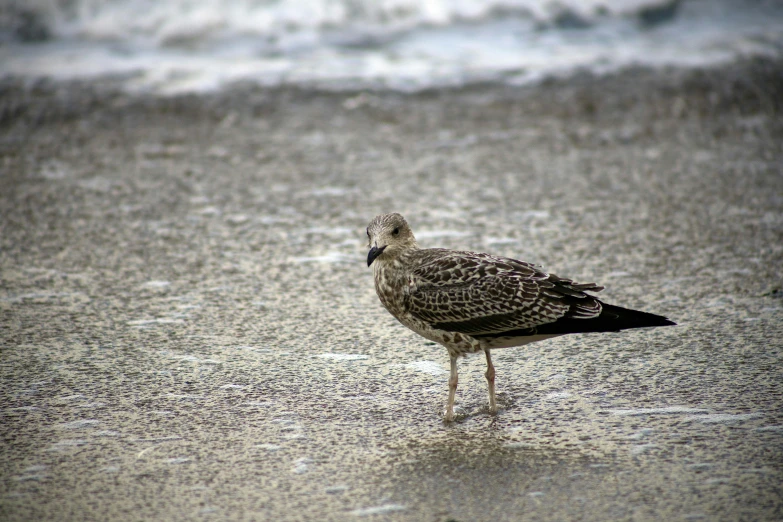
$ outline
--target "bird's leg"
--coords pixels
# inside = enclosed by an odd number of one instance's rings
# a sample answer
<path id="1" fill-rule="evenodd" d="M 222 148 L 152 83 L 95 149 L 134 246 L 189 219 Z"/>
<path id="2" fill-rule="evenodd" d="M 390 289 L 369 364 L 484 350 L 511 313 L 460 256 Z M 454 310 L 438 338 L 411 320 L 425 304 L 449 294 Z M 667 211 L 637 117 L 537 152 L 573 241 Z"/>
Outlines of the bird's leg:
<path id="1" fill-rule="evenodd" d="M 485 374 L 488 383 L 489 397 L 489 408 L 491 413 L 497 413 L 497 406 L 495 396 L 495 369 L 492 362 L 489 348 L 485 348 L 485 352 L 487 363 L 487 370 Z"/>
<path id="2" fill-rule="evenodd" d="M 451 363 L 451 368 L 449 381 L 449 392 L 447 408 L 445 415 L 445 421 L 449 422 L 453 420 L 454 416 L 454 408 L 455 396 L 458 382 L 457 367 L 457 356 L 451 356 L 450 365 Z"/>

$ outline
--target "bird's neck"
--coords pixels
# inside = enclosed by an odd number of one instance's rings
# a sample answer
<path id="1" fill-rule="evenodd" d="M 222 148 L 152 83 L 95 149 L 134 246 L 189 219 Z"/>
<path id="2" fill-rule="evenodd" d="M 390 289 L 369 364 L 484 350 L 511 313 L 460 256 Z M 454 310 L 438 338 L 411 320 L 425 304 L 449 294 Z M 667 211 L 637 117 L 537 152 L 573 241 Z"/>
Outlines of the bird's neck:
<path id="1" fill-rule="evenodd" d="M 382 303 L 392 314 L 396 316 L 395 311 L 401 309 L 402 305 L 401 300 L 403 294 L 393 289 L 405 288 L 408 284 L 404 267 L 404 262 L 400 255 L 389 259 L 378 259 L 373 265 L 374 281 L 377 294 Z"/>

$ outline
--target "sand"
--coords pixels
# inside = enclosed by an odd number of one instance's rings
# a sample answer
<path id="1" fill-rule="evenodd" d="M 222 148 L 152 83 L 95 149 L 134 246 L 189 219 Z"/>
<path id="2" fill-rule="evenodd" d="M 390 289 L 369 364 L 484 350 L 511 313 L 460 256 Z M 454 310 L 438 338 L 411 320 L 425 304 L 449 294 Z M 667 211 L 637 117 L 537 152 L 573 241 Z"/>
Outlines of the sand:
<path id="1" fill-rule="evenodd" d="M 629 70 L 601 78 L 587 76 L 516 88 L 487 85 L 409 95 L 373 92 L 332 93 L 293 89 L 264 90 L 243 84 L 216 94 L 163 99 L 122 93 L 107 85 L 4 82 L 0 87 L 0 437 L 0 518 L 4 520 L 430 520 L 774 520 L 783 518 L 783 80 L 781 62 L 754 60 L 704 71 Z M 459 421 L 442 423 L 447 391 L 448 354 L 397 324 L 378 303 L 366 263 L 364 227 L 375 214 L 391 211 L 403 212 L 423 245 L 488 251 L 542 264 L 558 275 L 605 284 L 605 301 L 669 316 L 680 326 L 624 333 L 569 336 L 495 353 L 501 413 L 487 414 L 483 357 L 460 360 Z"/>

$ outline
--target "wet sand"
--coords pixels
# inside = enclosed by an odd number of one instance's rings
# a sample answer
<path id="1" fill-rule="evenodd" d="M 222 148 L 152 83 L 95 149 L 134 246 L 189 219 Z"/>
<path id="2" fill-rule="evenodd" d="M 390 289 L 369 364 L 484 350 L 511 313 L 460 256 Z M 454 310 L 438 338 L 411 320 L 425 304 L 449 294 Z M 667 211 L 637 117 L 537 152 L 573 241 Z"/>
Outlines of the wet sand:
<path id="1" fill-rule="evenodd" d="M 488 86 L 413 95 L 263 90 L 240 86 L 222 94 L 163 99 L 125 95 L 99 85 L 2 84 L 0 233 L 0 517 L 4 520 L 595 520 L 777 520 L 783 518 L 783 80 L 781 63 L 757 61 L 701 72 L 628 71 L 600 79 L 586 77 L 517 89 Z M 501 413 L 488 415 L 483 357 L 460 360 L 459 421 L 447 426 L 440 420 L 447 393 L 447 353 L 398 325 L 378 303 L 365 260 L 364 228 L 374 214 L 403 212 L 423 245 L 489 251 L 543 264 L 555 274 L 606 284 L 605 301 L 668 316 L 681 325 L 637 332 L 569 336 L 495 353 Z"/>

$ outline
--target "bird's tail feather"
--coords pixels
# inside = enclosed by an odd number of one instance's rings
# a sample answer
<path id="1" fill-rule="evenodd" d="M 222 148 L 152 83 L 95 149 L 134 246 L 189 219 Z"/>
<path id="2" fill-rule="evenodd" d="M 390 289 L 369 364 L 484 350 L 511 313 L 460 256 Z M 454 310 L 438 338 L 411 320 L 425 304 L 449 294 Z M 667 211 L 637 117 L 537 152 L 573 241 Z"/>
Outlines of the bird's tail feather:
<path id="1" fill-rule="evenodd" d="M 536 327 L 536 334 L 557 334 L 618 331 L 637 328 L 667 326 L 676 325 L 676 323 L 662 316 L 602 303 L 602 311 L 599 316 L 588 319 L 581 319 L 565 317 L 552 323 Z"/>

